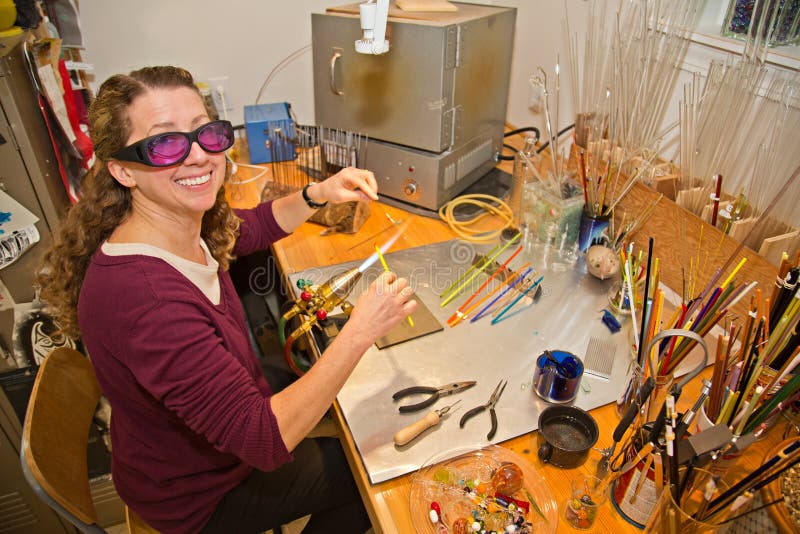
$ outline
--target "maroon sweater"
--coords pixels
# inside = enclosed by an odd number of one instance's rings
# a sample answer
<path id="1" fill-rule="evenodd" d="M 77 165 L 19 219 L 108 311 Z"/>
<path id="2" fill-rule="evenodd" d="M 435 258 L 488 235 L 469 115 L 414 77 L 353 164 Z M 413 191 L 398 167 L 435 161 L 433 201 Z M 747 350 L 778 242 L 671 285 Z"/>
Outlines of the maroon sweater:
<path id="1" fill-rule="evenodd" d="M 270 403 L 272 393 L 259 368 L 240 303 L 228 272 L 219 271 L 220 303 L 214 306 L 193 283 L 161 259 L 142 255 L 108 256 L 98 250 L 91 260 L 79 298 L 78 315 L 83 338 L 101 386 L 112 407 L 113 480 L 120 497 L 148 523 L 161 532 L 196 532 L 205 525 L 222 497 L 256 468 L 269 471 L 292 459 L 282 440 Z M 285 236 L 272 215 L 271 202 L 254 209 L 236 212 L 243 220 L 234 253 L 241 256 L 266 247 Z"/>

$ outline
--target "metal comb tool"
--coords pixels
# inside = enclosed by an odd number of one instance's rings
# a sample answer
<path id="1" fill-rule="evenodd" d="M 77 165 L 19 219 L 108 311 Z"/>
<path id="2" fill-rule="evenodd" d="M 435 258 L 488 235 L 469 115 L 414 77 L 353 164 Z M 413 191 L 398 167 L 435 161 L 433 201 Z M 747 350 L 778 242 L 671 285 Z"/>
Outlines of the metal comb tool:
<path id="1" fill-rule="evenodd" d="M 595 337 L 591 337 L 588 344 L 584 359 L 584 367 L 585 372 L 606 380 L 610 380 L 612 370 L 616 351 L 616 344 L 609 340 L 602 340 Z"/>

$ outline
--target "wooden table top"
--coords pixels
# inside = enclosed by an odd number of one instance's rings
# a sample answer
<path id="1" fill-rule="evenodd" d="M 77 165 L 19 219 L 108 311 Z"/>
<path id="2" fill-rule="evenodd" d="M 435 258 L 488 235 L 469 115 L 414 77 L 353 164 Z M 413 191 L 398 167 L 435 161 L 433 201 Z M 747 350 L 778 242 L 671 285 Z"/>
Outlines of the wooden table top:
<path id="1" fill-rule="evenodd" d="M 320 236 L 323 227 L 309 223 L 304 224 L 296 232 L 273 245 L 273 252 L 283 275 L 318 266 L 330 265 L 362 259 L 369 255 L 382 232 L 391 224 L 388 215 L 395 219 L 412 220 L 407 230 L 393 246 L 393 251 L 452 239 L 456 237 L 444 222 L 434 219 L 415 215 L 400 209 L 379 203 L 372 203 L 370 216 L 358 233 Z M 409 498 L 411 485 L 411 474 L 377 484 L 370 484 L 367 475 L 338 405 L 334 405 L 332 411 L 339 430 L 341 439 L 376 532 L 393 533 L 405 533 L 414 532 L 410 514 Z M 506 447 L 527 458 L 545 478 L 558 504 L 560 513 L 569 494 L 570 480 L 579 474 L 594 474 L 599 453 L 592 451 L 587 462 L 578 469 L 562 469 L 543 464 L 536 456 L 536 431 L 502 443 Z M 736 480 L 737 475 L 750 471 L 760 464 L 765 451 L 782 438 L 783 428 L 774 428 L 765 439 L 747 449 L 741 459 L 726 478 Z M 602 448 L 612 445 L 612 433 L 619 420 L 614 405 L 609 404 L 590 411 L 600 430 L 600 437 L 595 447 Z M 608 501 L 600 509 L 593 532 L 634 532 L 639 531 L 626 521 Z M 261 189 L 268 175 L 246 184 L 229 186 L 229 199 L 235 207 L 251 207 L 258 203 Z M 700 377 L 711 377 L 711 366 L 685 387 L 678 404 L 679 412 L 687 409 L 698 397 L 701 387 Z M 556 532 L 563 533 L 575 531 L 561 518 Z M 238 180 L 247 180 L 250 170 L 239 171 Z M 673 234 L 660 237 L 659 242 L 676 239 Z M 656 229 L 664 226 L 656 221 L 650 225 Z"/>

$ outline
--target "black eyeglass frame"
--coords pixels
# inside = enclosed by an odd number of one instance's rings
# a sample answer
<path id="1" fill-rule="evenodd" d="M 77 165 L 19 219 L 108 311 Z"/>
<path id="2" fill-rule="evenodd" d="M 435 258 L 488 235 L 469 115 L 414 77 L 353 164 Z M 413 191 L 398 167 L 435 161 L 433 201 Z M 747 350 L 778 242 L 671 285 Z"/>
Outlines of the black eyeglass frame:
<path id="1" fill-rule="evenodd" d="M 235 140 L 233 124 L 227 120 L 216 120 L 204 124 L 191 132 L 163 132 L 143 139 L 125 147 L 113 153 L 111 157 L 117 160 L 134 162 L 153 167 L 167 167 L 180 164 L 188 157 L 193 143 L 197 142 L 200 147 L 205 151 L 209 153 L 218 153 L 223 152 L 233 146 Z M 166 164 L 158 164 L 152 161 L 149 156 L 147 150 L 148 144 L 158 138 L 171 135 L 178 135 L 183 136 L 190 141 L 184 154 L 174 162 Z M 202 130 L 212 125 L 221 124 L 227 127 L 230 133 L 230 144 L 219 150 L 208 150 L 199 140 L 199 135 Z"/>

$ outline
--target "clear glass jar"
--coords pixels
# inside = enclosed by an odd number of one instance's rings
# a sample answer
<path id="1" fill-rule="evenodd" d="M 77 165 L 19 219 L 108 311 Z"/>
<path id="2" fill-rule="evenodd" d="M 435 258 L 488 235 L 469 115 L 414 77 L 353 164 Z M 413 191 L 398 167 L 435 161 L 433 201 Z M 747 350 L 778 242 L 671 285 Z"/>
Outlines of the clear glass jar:
<path id="1" fill-rule="evenodd" d="M 558 196 L 550 189 L 543 184 L 538 179 L 525 185 L 522 201 L 522 220 L 531 230 L 535 238 L 541 243 L 546 243 L 554 222 L 558 246 L 570 247 L 577 241 L 583 204 L 582 196 L 578 194 L 565 199 Z"/>
<path id="2" fill-rule="evenodd" d="M 515 224 L 519 227 L 523 224 L 522 215 L 522 200 L 526 184 L 536 180 L 534 170 L 530 168 L 537 156 L 536 151 L 536 139 L 532 136 L 526 136 L 524 145 L 522 149 L 516 153 L 513 166 L 511 185 L 507 202 L 513 213 Z"/>
<path id="3" fill-rule="evenodd" d="M 650 532 L 706 534 L 719 534 L 727 531 L 733 523 L 726 522 L 727 517 L 732 515 L 729 506 L 713 517 L 705 520 L 699 520 L 695 517 L 704 510 L 704 503 L 703 494 L 705 490 L 705 483 L 714 476 L 709 472 L 702 469 L 694 469 L 691 480 L 686 486 L 681 495 L 680 503 L 676 503 L 668 487 L 663 490 L 649 518 L 645 531 Z M 722 479 L 717 482 L 718 488 L 712 499 L 718 496 L 729 487 Z M 746 511 L 742 508 L 739 513 Z M 681 475 L 685 473 L 682 468 Z"/>
<path id="4" fill-rule="evenodd" d="M 800 43 L 800 0 L 730 0 L 722 28 L 722 34 L 727 37 L 746 40 L 752 26 L 757 31 L 762 19 L 766 18 L 761 31 L 763 40 L 770 40 L 765 43 L 769 46 L 780 46 Z"/>

